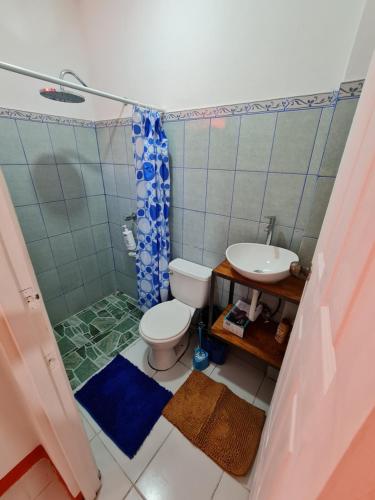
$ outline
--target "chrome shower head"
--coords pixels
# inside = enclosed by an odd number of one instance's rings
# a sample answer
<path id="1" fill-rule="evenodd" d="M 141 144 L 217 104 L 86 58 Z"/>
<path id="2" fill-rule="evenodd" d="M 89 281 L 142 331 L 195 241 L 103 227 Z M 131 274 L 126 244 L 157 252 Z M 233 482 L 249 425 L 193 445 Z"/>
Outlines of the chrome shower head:
<path id="1" fill-rule="evenodd" d="M 66 90 L 61 84 L 59 90 L 54 87 L 49 87 L 43 88 L 39 91 L 41 96 L 49 99 L 61 102 L 70 103 L 81 103 L 85 101 L 84 97 L 69 90 Z M 61 71 L 59 78 L 64 79 L 65 74 L 70 74 L 80 82 L 83 86 L 87 87 L 87 85 L 71 70 L 66 69 Z"/>
<path id="2" fill-rule="evenodd" d="M 48 87 L 40 89 L 40 95 L 46 98 L 57 101 L 61 102 L 70 103 L 81 103 L 85 101 L 85 98 L 82 96 L 66 90 L 62 87 L 60 87 L 60 91 L 53 87 Z"/>

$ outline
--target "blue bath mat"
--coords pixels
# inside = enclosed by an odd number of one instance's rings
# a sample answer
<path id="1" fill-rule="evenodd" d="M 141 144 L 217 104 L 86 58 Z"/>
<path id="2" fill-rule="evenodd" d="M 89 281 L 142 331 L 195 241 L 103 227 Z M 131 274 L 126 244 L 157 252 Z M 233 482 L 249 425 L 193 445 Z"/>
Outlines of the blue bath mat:
<path id="1" fill-rule="evenodd" d="M 173 394 L 160 385 L 154 380 L 145 374 L 121 355 L 117 355 L 104 369 L 90 379 L 80 390 L 75 393 L 76 398 L 117 446 L 131 459 L 135 455 L 159 418 L 164 407 L 171 398 Z"/>

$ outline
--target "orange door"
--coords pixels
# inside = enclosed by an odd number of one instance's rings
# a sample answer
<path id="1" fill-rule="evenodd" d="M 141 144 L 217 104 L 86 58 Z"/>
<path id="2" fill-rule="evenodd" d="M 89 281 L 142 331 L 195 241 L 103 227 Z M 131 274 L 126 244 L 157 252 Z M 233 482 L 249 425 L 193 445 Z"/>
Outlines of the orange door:
<path id="1" fill-rule="evenodd" d="M 312 272 L 300 305 L 263 434 L 256 463 L 250 498 L 256 500 L 349 500 L 375 498 L 375 475 L 368 465 L 375 460 L 374 440 L 375 426 L 374 406 L 375 400 L 375 332 L 374 323 L 375 301 L 375 60 L 373 60 L 358 106 L 312 263 Z"/>

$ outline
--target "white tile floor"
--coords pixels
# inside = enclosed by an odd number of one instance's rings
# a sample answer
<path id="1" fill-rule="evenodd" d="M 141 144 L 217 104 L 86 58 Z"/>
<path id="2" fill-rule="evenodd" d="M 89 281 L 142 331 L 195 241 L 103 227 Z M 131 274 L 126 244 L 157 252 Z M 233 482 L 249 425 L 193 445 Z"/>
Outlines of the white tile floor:
<path id="1" fill-rule="evenodd" d="M 141 499 L 152 500 L 228 500 L 246 500 L 249 496 L 249 488 L 251 477 L 251 470 L 246 477 L 239 478 L 233 477 L 226 473 L 200 450 L 192 445 L 186 438 L 163 417 L 160 418 L 134 458 L 130 460 L 102 431 L 84 409 L 80 407 L 85 429 L 91 444 L 94 456 L 102 475 L 102 487 L 98 496 L 98 500 L 137 500 Z M 275 385 L 274 381 L 266 377 L 261 365 L 256 365 L 250 357 L 240 356 L 230 353 L 225 364 L 221 366 L 210 365 L 204 372 L 216 381 L 224 383 L 239 396 L 267 411 Z M 172 369 L 166 372 L 156 372 L 147 365 L 147 346 L 141 339 L 120 353 L 126 358 L 165 387 L 175 393 L 190 374 L 192 367 L 191 362 L 194 345 L 190 346 L 188 351 Z"/>

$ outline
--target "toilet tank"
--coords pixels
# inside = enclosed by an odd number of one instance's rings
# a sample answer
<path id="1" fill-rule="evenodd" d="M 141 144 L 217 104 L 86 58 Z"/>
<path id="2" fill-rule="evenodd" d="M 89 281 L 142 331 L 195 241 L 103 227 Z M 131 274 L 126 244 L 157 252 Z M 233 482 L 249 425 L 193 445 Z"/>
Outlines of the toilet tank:
<path id="1" fill-rule="evenodd" d="M 194 308 L 202 308 L 207 304 L 209 295 L 212 270 L 210 268 L 179 258 L 173 260 L 169 263 L 171 291 L 174 298 Z"/>

